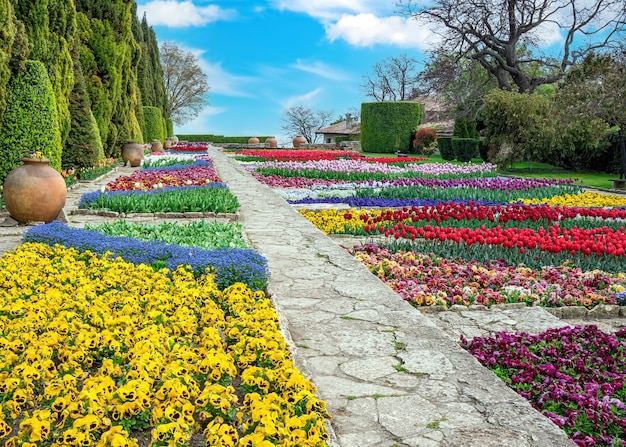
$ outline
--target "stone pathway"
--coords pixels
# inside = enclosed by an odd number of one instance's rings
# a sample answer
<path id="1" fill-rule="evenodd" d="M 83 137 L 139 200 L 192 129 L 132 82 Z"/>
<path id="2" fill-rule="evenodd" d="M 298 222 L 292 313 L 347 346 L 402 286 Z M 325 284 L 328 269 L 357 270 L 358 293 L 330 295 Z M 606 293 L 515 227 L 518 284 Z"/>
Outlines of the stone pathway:
<path id="1" fill-rule="evenodd" d="M 537 447 L 574 446 L 564 433 L 481 365 L 457 344 L 461 333 L 468 338 L 501 330 L 522 330 L 534 333 L 553 327 L 576 323 L 575 317 L 586 324 L 593 321 L 586 312 L 563 320 L 541 308 L 502 307 L 489 310 L 460 308 L 445 312 L 423 313 L 409 305 L 330 238 L 324 235 L 269 188 L 259 183 L 239 165 L 214 147 L 208 151 L 219 174 L 238 198 L 242 208 L 237 216 L 215 216 L 211 219 L 239 220 L 252 246 L 267 258 L 271 274 L 269 292 L 280 316 L 283 332 L 291 347 L 295 363 L 314 383 L 333 417 L 329 423 L 331 446 L 342 447 L 529 446 Z M 70 225 L 80 226 L 121 217 L 110 213 L 80 214 L 75 204 L 82 193 L 98 189 L 116 176 L 132 172 L 133 168 L 121 168 L 116 172 L 69 190 L 66 212 Z M 18 245 L 27 226 L 15 227 L 0 227 L 0 253 Z M 125 216 L 127 220 L 157 222 L 165 219 L 183 221 L 202 218 L 196 215 L 178 216 Z M 625 320 L 618 317 L 619 308 L 601 320 L 613 331 Z"/>

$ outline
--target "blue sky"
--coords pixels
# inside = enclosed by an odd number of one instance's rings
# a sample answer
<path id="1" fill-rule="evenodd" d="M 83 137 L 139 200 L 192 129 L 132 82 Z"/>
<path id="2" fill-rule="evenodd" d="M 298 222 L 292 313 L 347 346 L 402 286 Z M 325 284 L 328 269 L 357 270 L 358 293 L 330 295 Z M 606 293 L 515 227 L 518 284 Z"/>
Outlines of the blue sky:
<path id="1" fill-rule="evenodd" d="M 364 96 L 361 86 L 375 63 L 391 56 L 407 55 L 422 60 L 430 34 L 414 21 L 394 13 L 395 0 L 271 0 L 263 1 L 233 0 L 225 1 L 137 0 L 139 18 L 145 11 L 149 25 L 154 29 L 159 42 L 170 41 L 197 56 L 211 87 L 208 107 L 194 120 L 175 128 L 175 133 L 208 133 L 226 135 L 275 135 L 282 145 L 292 140 L 282 129 L 284 110 L 290 106 L 301 105 L 316 110 L 332 111 L 335 117 L 360 110 L 360 103 L 371 100 Z"/>
<path id="2" fill-rule="evenodd" d="M 158 42 L 171 41 L 183 49 L 194 53 L 207 76 L 211 91 L 208 99 L 210 104 L 196 119 L 175 128 L 175 133 L 208 133 L 232 136 L 249 135 L 274 135 L 281 145 L 288 145 L 292 138 L 282 130 L 284 110 L 292 106 L 306 106 L 313 110 L 331 111 L 336 119 L 348 112 L 360 112 L 361 103 L 373 100 L 364 95 L 361 87 L 376 62 L 403 54 L 423 62 L 434 36 L 427 27 L 397 12 L 396 0 L 137 0 L 139 18 L 146 12 L 148 23 L 154 28 Z M 560 40 L 558 26 L 541 32 L 544 42 L 553 43 Z"/>

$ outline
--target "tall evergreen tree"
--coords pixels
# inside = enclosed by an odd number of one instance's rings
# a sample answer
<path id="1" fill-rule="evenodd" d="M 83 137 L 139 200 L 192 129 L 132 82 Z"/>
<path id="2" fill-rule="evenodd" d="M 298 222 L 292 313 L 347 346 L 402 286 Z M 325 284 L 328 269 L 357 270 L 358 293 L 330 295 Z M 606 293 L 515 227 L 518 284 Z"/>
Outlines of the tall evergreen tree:
<path id="1" fill-rule="evenodd" d="M 10 75 L 10 68 L 9 63 L 12 58 L 12 50 L 16 33 L 16 27 L 14 11 L 10 0 L 0 0 L 0 28 L 3 32 L 0 32 L 0 122 L 6 103 L 6 86 L 9 81 Z"/>
<path id="2" fill-rule="evenodd" d="M 133 2 L 118 0 L 97 2 L 82 0 L 77 0 L 76 5 L 80 13 L 85 14 L 79 18 L 82 45 L 81 54 L 81 61 L 96 120 L 108 155 L 118 155 L 122 141 L 129 139 L 142 140 L 141 130 L 139 122 L 140 110 L 140 100 L 137 85 L 137 65 L 140 55 L 140 49 L 131 31 Z"/>
<path id="3" fill-rule="evenodd" d="M 75 15 L 76 11 L 73 0 L 16 0 L 15 5 L 15 13 L 17 18 L 24 23 L 26 32 L 31 48 L 28 59 L 42 61 L 46 67 L 48 75 L 53 87 L 62 140 L 66 138 L 69 131 L 70 117 L 68 99 L 74 83 L 73 76 L 73 66 L 70 51 L 74 40 L 76 29 Z"/>
<path id="4" fill-rule="evenodd" d="M 71 168 L 85 168 L 96 166 L 102 145 L 98 129 L 93 118 L 89 96 L 87 92 L 79 58 L 78 42 L 72 53 L 74 69 L 74 86 L 69 97 L 69 108 L 71 116 L 71 125 L 62 156 L 62 167 L 66 169 Z"/>
<path id="5" fill-rule="evenodd" d="M 58 169 L 61 165 L 61 137 L 58 125 L 57 111 L 53 89 L 44 64 L 39 61 L 27 60 L 23 71 L 12 76 L 7 88 L 7 105 L 0 129 L 0 145 L 3 161 L 0 165 L 0 182 L 3 182 L 10 170 L 19 164 L 20 158 L 34 151 L 41 151 L 50 161 L 50 166 Z"/>

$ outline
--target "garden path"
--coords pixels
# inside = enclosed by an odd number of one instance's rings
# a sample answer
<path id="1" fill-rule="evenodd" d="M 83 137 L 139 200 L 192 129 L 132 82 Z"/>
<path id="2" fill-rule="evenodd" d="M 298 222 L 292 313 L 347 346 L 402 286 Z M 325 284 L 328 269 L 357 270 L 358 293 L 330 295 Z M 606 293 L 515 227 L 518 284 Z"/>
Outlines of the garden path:
<path id="1" fill-rule="evenodd" d="M 279 314 L 285 338 L 289 341 L 296 364 L 314 383 L 333 417 L 330 421 L 331 446 L 344 447 L 464 446 L 559 447 L 575 446 L 564 433 L 505 385 L 458 345 L 459 336 L 485 335 L 498 330 L 540 332 L 550 327 L 590 322 L 588 314 L 569 315 L 570 320 L 561 320 L 544 309 L 506 307 L 483 311 L 462 309 L 433 313 L 422 313 L 410 306 L 330 238 L 322 234 L 308 221 L 269 188 L 259 183 L 240 166 L 216 148 L 210 148 L 209 153 L 221 178 L 226 182 L 241 204 L 239 219 L 252 246 L 267 258 L 271 274 L 269 291 Z M 80 214 L 75 204 L 84 192 L 96 190 L 117 176 L 131 173 L 134 168 L 120 168 L 106 176 L 70 189 L 65 210 L 70 224 L 76 226 L 119 218 L 115 215 Z M 28 225 L 0 227 L 0 254 L 17 246 Z M 156 222 L 175 217 L 135 216 L 125 216 L 132 221 Z M 610 331 L 620 326 L 625 319 L 599 319 Z M 178 216 L 179 221 L 195 219 L 199 216 Z"/>

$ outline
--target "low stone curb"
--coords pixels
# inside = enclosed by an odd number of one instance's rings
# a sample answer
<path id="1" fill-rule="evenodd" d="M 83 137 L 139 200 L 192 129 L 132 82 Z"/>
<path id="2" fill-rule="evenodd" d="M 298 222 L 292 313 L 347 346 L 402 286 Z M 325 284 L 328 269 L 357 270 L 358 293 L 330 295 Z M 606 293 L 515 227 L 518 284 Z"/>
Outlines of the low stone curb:
<path id="1" fill-rule="evenodd" d="M 599 304 L 590 309 L 583 306 L 568 306 L 556 308 L 538 306 L 559 319 L 590 319 L 588 320 L 622 318 L 626 317 L 626 306 L 613 305 L 607 304 Z M 421 313 L 430 314 L 448 311 L 460 312 L 471 311 L 498 311 L 518 309 L 523 309 L 531 307 L 524 303 L 507 303 L 505 304 L 496 304 L 489 307 L 482 305 L 472 305 L 468 306 L 460 305 L 453 305 L 449 307 L 437 305 L 438 306 L 424 306 L 417 308 Z"/>

